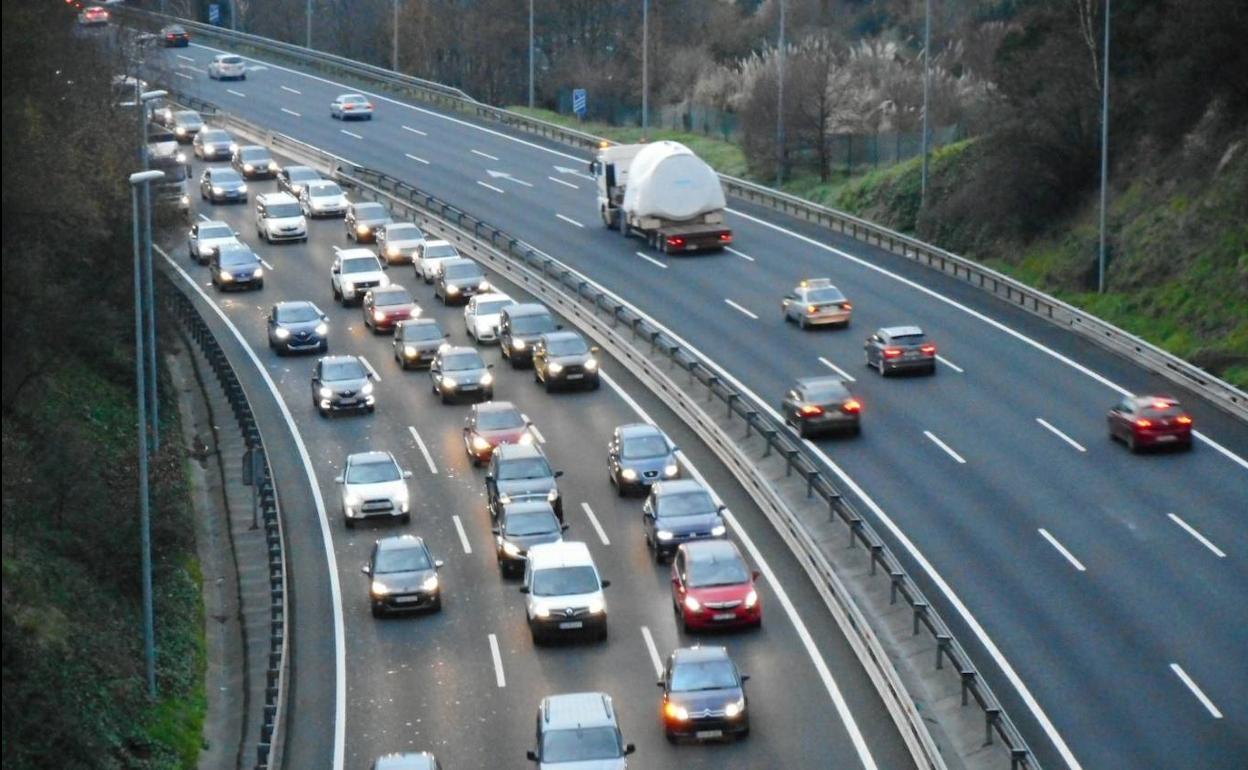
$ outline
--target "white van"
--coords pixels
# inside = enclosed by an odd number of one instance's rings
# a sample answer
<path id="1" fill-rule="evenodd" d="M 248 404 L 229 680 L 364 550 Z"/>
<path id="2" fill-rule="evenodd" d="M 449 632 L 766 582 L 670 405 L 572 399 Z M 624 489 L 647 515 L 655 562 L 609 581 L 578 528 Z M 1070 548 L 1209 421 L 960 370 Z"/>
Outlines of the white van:
<path id="1" fill-rule="evenodd" d="M 607 638 L 607 610 L 602 590 L 609 586 L 609 582 L 601 579 L 585 542 L 568 541 L 535 545 L 528 552 L 523 586 L 519 590 L 526 595 L 525 608 L 535 645 L 552 636 L 567 634 L 590 634 L 600 641 Z"/>

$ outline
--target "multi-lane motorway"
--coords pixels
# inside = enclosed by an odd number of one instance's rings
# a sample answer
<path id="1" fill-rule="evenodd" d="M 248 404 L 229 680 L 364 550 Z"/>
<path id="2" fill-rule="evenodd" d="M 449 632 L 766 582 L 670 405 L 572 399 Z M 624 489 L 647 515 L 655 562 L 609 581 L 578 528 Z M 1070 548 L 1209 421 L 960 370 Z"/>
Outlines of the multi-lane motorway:
<path id="1" fill-rule="evenodd" d="M 861 439 L 821 442 L 812 449 L 836 470 L 967 645 L 1046 764 L 1103 768 L 1242 768 L 1248 749 L 1248 470 L 1248 428 L 1206 404 L 1187 398 L 1203 437 L 1192 453 L 1132 456 L 1105 438 L 1104 411 L 1121 393 L 1175 390 L 1122 359 L 963 285 L 869 247 L 766 212 L 733 204 L 734 250 L 703 258 L 662 257 L 600 226 L 584 158 L 558 147 L 375 94 L 376 120 L 345 125 L 329 119 L 328 104 L 347 88 L 317 76 L 254 60 L 245 83 L 211 83 L 203 72 L 212 50 L 163 51 L 173 86 L 362 165 L 384 169 L 509 231 L 607 286 L 713 359 L 734 379 L 774 407 L 792 377 L 842 371 L 866 407 Z M 431 705 L 429 720 L 439 730 L 466 730 L 464 714 L 532 706 L 510 702 L 515 690 L 490 692 L 494 678 L 481 642 L 468 643 L 497 621 L 499 639 L 519 631 L 507 593 L 492 601 L 477 591 L 425 626 L 457 628 L 456 610 L 469 609 L 475 622 L 442 638 L 418 635 L 442 655 L 444 679 L 469 696 L 458 713 L 447 691 L 412 683 L 406 696 Z M 598 395 L 524 403 L 550 439 L 543 420 L 562 420 L 572 435 L 551 449 L 607 528 L 606 573 L 642 575 L 648 593 L 662 589 L 661 574 L 637 570 L 641 554 L 618 546 L 630 541 L 595 474 L 575 468 L 601 442 L 576 436 L 578 426 L 633 419 L 607 391 Z M 380 715 L 375 730 L 366 716 L 352 741 L 404 726 L 377 688 L 405 674 L 374 662 L 410 637 L 386 624 L 357 626 L 348 632 L 371 653 L 351 658 L 352 702 Z M 862 339 L 872 328 L 918 322 L 941 347 L 938 376 L 883 380 L 862 366 Z M 830 275 L 856 305 L 853 328 L 803 333 L 781 322 L 778 299 L 798 278 Z M 413 406 L 362 427 L 344 421 L 307 426 L 318 463 L 335 463 L 365 437 L 403 447 Z M 562 686 L 612 675 L 601 651 L 577 648 L 553 669 L 544 652 L 530 668 Z M 802 757 L 848 756 L 843 731 L 775 734 L 788 751 L 812 751 Z M 479 506 L 476 479 L 458 484 L 442 468 L 429 482 L 467 511 Z M 284 277 L 273 287 L 325 302 L 328 288 L 315 269 Z M 300 367 L 283 359 L 281 382 L 303 401 L 306 385 Z M 628 624 L 672 635 L 672 628 L 639 604 Z M 828 698 L 795 671 L 793 690 L 778 688 L 779 697 Z M 282 249 L 283 258 L 326 261 L 326 245 Z M 445 519 L 427 515 L 443 549 L 456 546 Z M 429 411 L 428 399 L 415 402 L 451 437 L 459 419 Z M 633 631 L 637 660 L 627 665 L 648 673 L 640 631 Z M 356 588 L 357 564 L 342 565 L 344 588 Z M 251 296 L 230 301 L 258 318 Z M 523 744 L 527 716 L 507 741 Z M 593 529 L 580 524 L 577 534 L 593 544 Z M 613 588 L 615 600 L 643 592 Z M 595 397 L 594 408 L 568 414 Z M 447 582 L 466 580 L 452 568 Z M 788 625 L 763 633 L 790 634 Z"/>

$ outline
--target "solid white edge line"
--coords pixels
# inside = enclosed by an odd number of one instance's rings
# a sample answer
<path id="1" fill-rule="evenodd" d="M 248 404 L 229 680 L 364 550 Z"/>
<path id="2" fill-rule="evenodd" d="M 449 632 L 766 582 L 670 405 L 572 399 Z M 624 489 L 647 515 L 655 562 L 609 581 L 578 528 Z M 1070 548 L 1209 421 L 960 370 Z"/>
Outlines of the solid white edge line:
<path id="1" fill-rule="evenodd" d="M 279 86 L 281 89 L 297 95 L 302 95 L 302 92 L 298 90 L 291 87 L 284 85 Z"/>
<path id="2" fill-rule="evenodd" d="M 528 427 L 529 431 L 533 434 L 540 443 L 545 444 L 546 440 L 544 436 L 537 427 L 536 424 L 531 423 Z M 527 415 L 524 419 L 528 420 Z"/>
<path id="3" fill-rule="evenodd" d="M 1212 552 L 1219 558 L 1225 558 L 1226 554 L 1198 531 L 1174 513 L 1172 512 L 1166 514 L 1172 521 L 1182 528 L 1190 535 Z"/>
<path id="4" fill-rule="evenodd" d="M 422 136 L 427 136 L 427 133 L 421 130 L 405 125 L 401 125 L 402 129 L 415 134 Z"/>
<path id="5" fill-rule="evenodd" d="M 241 345 L 266 384 L 290 430 L 312 491 L 325 547 L 333 613 L 335 656 L 335 717 L 333 747 L 333 770 L 343 770 L 345 755 L 346 691 L 345 632 L 341 589 L 337 561 L 325 506 L 308 451 L 293 416 L 266 368 L 232 321 L 210 297 L 160 246 L 153 244 L 154 248 L 198 295 L 211 307 Z"/>
<path id="6" fill-rule="evenodd" d="M 182 54 L 176 54 L 177 58 L 185 61 L 194 63 L 196 60 L 192 57 Z"/>
<path id="7" fill-rule="evenodd" d="M 547 176 L 549 180 L 561 185 L 574 189 L 579 190 L 579 186 L 568 182 L 564 180 L 559 179 L 552 176 Z"/>
<path id="8" fill-rule="evenodd" d="M 724 247 L 726 251 L 746 260 L 752 262 L 756 262 L 755 258 L 749 255 L 730 247 Z"/>
<path id="9" fill-rule="evenodd" d="M 501 159 L 497 157 L 476 149 L 472 149 L 471 153 L 475 154 L 493 161 L 498 161 Z"/>
<path id="10" fill-rule="evenodd" d="M 241 98 L 245 98 L 246 94 L 233 89 L 226 89 L 228 94 L 229 93 L 236 96 Z"/>
<path id="11" fill-rule="evenodd" d="M 345 129 L 340 129 L 341 133 L 359 140 L 363 138 L 362 136 L 356 133 L 349 131 Z"/>
<path id="12" fill-rule="evenodd" d="M 663 677 L 663 662 L 649 628 L 643 624 L 640 628 L 647 650 L 655 671 L 656 680 Z"/>
<path id="13" fill-rule="evenodd" d="M 800 615 L 785 590 L 756 545 L 730 511 L 724 511 L 724 518 L 762 573 L 772 591 L 784 610 L 817 672 L 853 744 L 864 770 L 877 770 L 877 766 L 869 747 L 857 724 L 856 720 L 832 673 Z M 606 373 L 602 372 L 599 377 L 645 422 L 657 425 L 640 404 Z M 678 450 L 675 454 L 692 477 L 710 491 L 717 504 L 723 503 L 711 486 L 683 452 Z"/>
<path id="14" fill-rule="evenodd" d="M 1035 417 L 1036 422 L 1060 438 L 1080 452 L 1087 452 L 1086 448 L 1045 420 L 1040 417 Z"/>
<path id="15" fill-rule="evenodd" d="M 201 221 L 212 221 L 210 218 L 201 212 L 199 212 L 198 215 L 200 217 Z"/>
<path id="16" fill-rule="evenodd" d="M 966 460 L 931 432 L 927 430 L 922 431 L 926 437 L 945 452 L 957 462 L 960 464 L 966 464 Z"/>
<path id="17" fill-rule="evenodd" d="M 636 251 L 635 254 L 639 257 L 663 269 L 667 269 L 668 265 L 640 251 Z"/>
<path id="18" fill-rule="evenodd" d="M 275 268 L 265 260 L 262 258 L 258 258 L 261 263 L 266 270 L 270 271 L 275 272 Z"/>
<path id="19" fill-rule="evenodd" d="M 418 432 L 414 426 L 408 426 L 409 431 L 416 443 L 424 458 L 431 473 L 435 475 L 438 473 L 437 467 L 430 453 Z"/>
<path id="20" fill-rule="evenodd" d="M 965 370 L 937 353 L 936 357 L 939 362 L 959 373 L 964 373 Z"/>
<path id="21" fill-rule="evenodd" d="M 501 194 L 503 194 L 504 190 L 500 188 L 482 181 L 478 180 L 477 184 L 481 186 Z"/>
<path id="22" fill-rule="evenodd" d="M 839 367 L 827 358 L 821 356 L 817 359 L 823 364 L 837 373 L 848 382 L 856 382 L 855 378 Z"/>
<path id="23" fill-rule="evenodd" d="M 758 320 L 759 316 L 746 308 L 730 299 L 725 298 L 723 301 L 728 305 L 741 313 L 754 320 Z"/>
<path id="24" fill-rule="evenodd" d="M 175 71 L 174 74 L 185 79 L 194 80 L 192 76 L 185 73 Z"/>
<path id="25" fill-rule="evenodd" d="M 502 688 L 506 687 L 506 682 L 500 650 L 496 635 L 492 633 L 488 635 L 488 639 L 495 670 L 497 687 Z"/>
<path id="26" fill-rule="evenodd" d="M 280 108 L 282 112 L 295 117 L 300 118 L 303 116 L 299 113 L 284 107 Z"/>
<path id="27" fill-rule="evenodd" d="M 1081 562 L 1052 535 L 1045 528 L 1039 528 L 1037 532 L 1046 540 L 1070 563 L 1080 572 L 1085 572 L 1086 568 Z"/>
<path id="28" fill-rule="evenodd" d="M 409 153 L 404 153 L 407 158 L 425 165 L 430 165 L 430 161 L 424 159 Z"/>
<path id="29" fill-rule="evenodd" d="M 582 502 L 581 505 L 591 524 L 598 535 L 604 546 L 610 546 L 610 540 L 587 502 Z"/>
<path id="30" fill-rule="evenodd" d="M 1223 719 L 1223 714 L 1195 683 L 1179 664 L 1175 663 L 1171 663 L 1169 667 L 1198 699 L 1211 715 L 1215 719 Z"/>
<path id="31" fill-rule="evenodd" d="M 382 379 L 378 371 L 373 366 L 365 356 L 362 355 L 358 357 L 373 377 L 374 381 L 380 383 Z"/>
<path id="32" fill-rule="evenodd" d="M 583 224 L 562 214 L 557 213 L 556 217 L 568 223 L 573 225 L 578 228 L 584 228 Z"/>
<path id="33" fill-rule="evenodd" d="M 452 519 L 460 539 L 463 550 L 466 555 L 470 555 L 472 552 L 471 546 L 465 529 L 459 516 L 453 514 Z"/>

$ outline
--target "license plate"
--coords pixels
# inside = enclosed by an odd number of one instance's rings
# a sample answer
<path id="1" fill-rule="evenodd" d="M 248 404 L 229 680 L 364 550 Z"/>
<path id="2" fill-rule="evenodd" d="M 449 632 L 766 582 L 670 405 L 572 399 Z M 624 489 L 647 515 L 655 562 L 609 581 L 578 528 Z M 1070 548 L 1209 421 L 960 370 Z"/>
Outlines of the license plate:
<path id="1" fill-rule="evenodd" d="M 568 380 L 577 380 L 582 379 L 584 375 L 581 373 L 574 374 L 569 374 L 567 377 Z"/>
<path id="2" fill-rule="evenodd" d="M 420 596 L 399 596 L 394 598 L 395 603 L 415 603 L 420 600 Z"/>
<path id="3" fill-rule="evenodd" d="M 732 612 L 727 612 L 725 613 L 715 613 L 713 616 L 713 620 L 720 621 L 733 619 L 737 616 Z"/>
<path id="4" fill-rule="evenodd" d="M 1173 435 L 1159 435 L 1154 439 L 1158 442 L 1167 442 L 1176 440 L 1177 437 Z"/>
<path id="5" fill-rule="evenodd" d="M 477 390 L 479 386 L 475 384 L 465 384 L 460 387 L 461 390 L 466 391 L 473 391 Z"/>
<path id="6" fill-rule="evenodd" d="M 702 731 L 696 731 L 695 736 L 699 739 L 719 738 L 723 736 L 723 730 L 704 730 Z"/>
<path id="7" fill-rule="evenodd" d="M 570 621 L 559 623 L 558 627 L 564 630 L 579 629 L 583 627 L 583 621 Z"/>

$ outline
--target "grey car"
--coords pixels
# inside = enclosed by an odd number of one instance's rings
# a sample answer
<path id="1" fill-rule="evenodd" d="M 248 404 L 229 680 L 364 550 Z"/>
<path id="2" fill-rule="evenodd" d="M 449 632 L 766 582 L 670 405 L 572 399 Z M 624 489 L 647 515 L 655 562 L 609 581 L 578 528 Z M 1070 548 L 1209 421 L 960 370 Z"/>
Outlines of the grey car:
<path id="1" fill-rule="evenodd" d="M 391 222 L 378 230 L 376 236 L 379 258 L 390 264 L 411 263 L 416 247 L 425 241 L 425 234 L 417 225 L 406 222 Z"/>
<path id="2" fill-rule="evenodd" d="M 311 381 L 311 393 L 313 404 L 322 417 L 340 411 L 365 411 L 371 414 L 375 409 L 374 387 L 371 375 L 360 359 L 354 356 L 329 356 L 319 359 L 314 369 Z"/>
<path id="3" fill-rule="evenodd" d="M 548 393 L 557 387 L 576 387 L 596 389 L 600 386 L 598 362 L 594 354 L 598 352 L 598 348 L 590 346 L 579 333 L 571 331 L 559 331 L 541 335 L 534 344 L 531 352 L 535 380 L 543 385 Z"/>
<path id="4" fill-rule="evenodd" d="M 194 138 L 204 126 L 204 122 L 198 112 L 190 110 L 172 112 L 169 124 L 178 142 L 183 144 L 192 142 Z"/>
<path id="5" fill-rule="evenodd" d="M 677 448 L 660 429 L 650 424 L 635 423 L 616 427 L 607 448 L 608 454 L 607 462 L 611 481 L 616 487 L 619 496 L 623 496 L 634 490 L 648 491 L 651 485 L 659 481 L 679 478 L 680 470 L 675 453 Z"/>
<path id="6" fill-rule="evenodd" d="M 246 245 L 238 242 L 223 244 L 215 249 L 210 259 L 209 266 L 212 285 L 219 291 L 248 288 L 262 289 L 264 284 L 264 271 L 257 255 Z"/>
<path id="7" fill-rule="evenodd" d="M 188 256 L 201 264 L 207 264 L 215 250 L 223 244 L 232 243 L 238 243 L 237 233 L 226 222 L 212 220 L 192 223 L 188 235 Z"/>
<path id="8" fill-rule="evenodd" d="M 935 375 L 937 347 L 930 342 L 921 328 L 917 326 L 897 326 L 880 328 L 867 339 L 864 346 L 866 366 L 877 368 L 882 377 L 897 371 L 919 371 Z"/>
<path id="9" fill-rule="evenodd" d="M 850 392 L 842 380 L 834 376 L 798 378 L 789 389 L 781 405 L 781 412 L 786 423 L 794 426 L 802 438 L 822 433 L 847 432 L 857 436 L 861 430 L 860 420 L 862 405 Z"/>
<path id="10" fill-rule="evenodd" d="M 293 165 L 284 167 L 277 174 L 278 189 L 289 193 L 297 198 L 308 183 L 323 181 L 323 177 L 314 169 L 310 167 Z"/>
<path id="11" fill-rule="evenodd" d="M 492 530 L 496 540 L 496 556 L 503 576 L 513 576 L 523 572 L 528 549 L 535 545 L 562 541 L 563 534 L 568 528 L 567 524 L 560 522 L 549 502 L 542 500 L 529 500 L 504 505 L 496 526 Z"/>
<path id="12" fill-rule="evenodd" d="M 210 167 L 205 169 L 201 177 L 200 186 L 201 198 L 214 204 L 230 202 L 246 202 L 248 198 L 248 188 L 242 176 L 232 168 L 222 168 Z"/>
<path id="13" fill-rule="evenodd" d="M 375 242 L 377 231 L 394 221 L 382 204 L 375 202 L 358 202 L 349 205 L 344 217 L 344 222 L 347 238 L 358 243 Z"/>
<path id="14" fill-rule="evenodd" d="M 560 328 L 547 308 L 539 303 L 522 303 L 509 306 L 502 309 L 499 316 L 498 335 L 501 353 L 515 369 L 531 364 L 533 346 L 542 334 L 556 331 Z"/>
<path id="15" fill-rule="evenodd" d="M 449 346 L 446 340 L 449 335 L 443 331 L 435 319 L 427 318 L 402 321 L 395 327 L 393 343 L 394 360 L 404 369 L 429 366 L 441 349 Z"/>
<path id="16" fill-rule="evenodd" d="M 681 544 L 697 540 L 721 538 L 727 534 L 722 514 L 727 509 L 717 502 L 701 484 L 693 480 L 675 480 L 655 483 L 643 506 L 643 532 L 648 547 L 652 549 L 657 563 L 670 558 Z"/>
<path id="17" fill-rule="evenodd" d="M 278 170 L 278 165 L 267 148 L 257 145 L 246 145 L 238 147 L 231 155 L 231 166 L 247 179 L 270 179 L 276 177 Z"/>
<path id="18" fill-rule="evenodd" d="M 550 504 L 559 519 L 563 520 L 562 498 L 556 480 L 562 476 L 562 471 L 553 470 L 541 449 L 534 445 L 518 444 L 501 444 L 493 450 L 486 476 L 487 505 L 492 517 L 496 520 L 501 514 L 505 505 L 524 500 L 544 500 Z"/>
<path id="19" fill-rule="evenodd" d="M 487 365 L 480 354 L 476 349 L 462 346 L 440 349 L 430 364 L 431 387 L 434 394 L 439 396 L 443 404 L 465 397 L 478 401 L 489 401 L 493 396 L 493 375 L 489 370 L 493 368 L 492 364 Z"/>
<path id="20" fill-rule="evenodd" d="M 442 767 L 434 755 L 427 751 L 415 752 L 394 753 L 378 757 L 371 766 L 369 770 L 441 770 Z"/>
<path id="21" fill-rule="evenodd" d="M 476 294 L 489 291 L 490 286 L 481 267 L 475 262 L 466 258 L 455 258 L 446 260 L 439 264 L 435 284 L 435 295 L 448 305 L 455 303 L 464 303 Z"/>
<path id="22" fill-rule="evenodd" d="M 328 316 L 312 303 L 305 301 L 289 301 L 273 304 L 267 319 L 269 347 L 280 355 L 287 353 L 313 351 L 324 353 L 328 350 Z"/>
<path id="23" fill-rule="evenodd" d="M 422 537 L 406 534 L 378 539 L 374 545 L 369 561 L 361 570 L 371 580 L 369 592 L 372 615 L 378 617 L 394 612 L 425 610 L 435 612 L 442 610 L 441 582 L 437 573 L 443 565 L 443 561 L 435 559 Z"/>
<path id="24" fill-rule="evenodd" d="M 226 130 L 205 127 L 198 132 L 192 141 L 193 151 L 197 158 L 207 161 L 228 160 L 237 146 L 236 142 Z"/>

